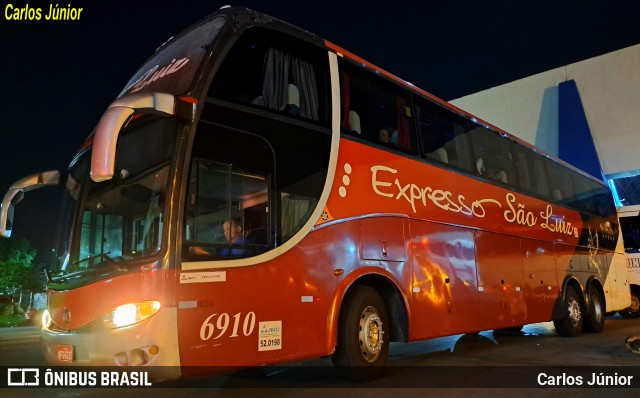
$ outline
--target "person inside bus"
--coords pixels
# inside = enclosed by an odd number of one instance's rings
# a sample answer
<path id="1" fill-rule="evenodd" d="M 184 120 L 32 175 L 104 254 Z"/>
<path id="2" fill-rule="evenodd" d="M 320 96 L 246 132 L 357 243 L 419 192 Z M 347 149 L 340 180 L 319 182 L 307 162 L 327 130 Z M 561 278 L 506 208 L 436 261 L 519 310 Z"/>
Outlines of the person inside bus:
<path id="1" fill-rule="evenodd" d="M 392 147 L 396 147 L 392 141 L 393 133 L 393 129 L 389 127 L 383 127 L 379 129 L 377 136 L 377 141 L 382 144 L 386 146 Z"/>
<path id="2" fill-rule="evenodd" d="M 216 248 L 193 246 L 189 247 L 189 254 L 199 256 L 219 255 L 220 256 L 230 256 L 237 257 L 245 255 L 247 253 L 247 249 L 239 245 L 244 245 L 248 243 L 247 233 L 243 228 L 242 218 L 239 217 L 235 217 L 227 220 L 223 223 L 224 243 L 235 245 L 231 247 Z M 219 224 L 217 224 L 219 229 Z"/>
<path id="3" fill-rule="evenodd" d="M 487 167 L 483 159 L 478 157 L 476 164 L 478 173 L 480 175 L 506 184 L 508 181 L 507 174 L 505 170 L 495 170 L 491 166 Z"/>
<path id="4" fill-rule="evenodd" d="M 239 217 L 235 217 L 227 220 L 223 223 L 223 229 L 227 242 L 233 245 L 244 245 L 249 243 L 243 227 L 242 219 Z M 222 256 L 240 256 L 246 254 L 246 249 L 241 247 L 233 247 L 229 248 L 223 248 L 220 253 Z"/>

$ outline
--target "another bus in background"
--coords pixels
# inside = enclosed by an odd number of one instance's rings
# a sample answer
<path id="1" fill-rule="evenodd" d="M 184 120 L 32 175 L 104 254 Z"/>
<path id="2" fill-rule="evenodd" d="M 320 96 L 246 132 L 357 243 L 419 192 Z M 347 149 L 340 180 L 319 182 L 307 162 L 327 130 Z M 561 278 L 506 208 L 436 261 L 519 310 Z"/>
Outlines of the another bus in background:
<path id="1" fill-rule="evenodd" d="M 618 312 L 624 317 L 629 318 L 640 317 L 640 205 L 618 207 L 618 214 L 624 245 L 624 249 L 626 256 L 626 263 L 631 293 L 631 305 L 627 308 Z"/>

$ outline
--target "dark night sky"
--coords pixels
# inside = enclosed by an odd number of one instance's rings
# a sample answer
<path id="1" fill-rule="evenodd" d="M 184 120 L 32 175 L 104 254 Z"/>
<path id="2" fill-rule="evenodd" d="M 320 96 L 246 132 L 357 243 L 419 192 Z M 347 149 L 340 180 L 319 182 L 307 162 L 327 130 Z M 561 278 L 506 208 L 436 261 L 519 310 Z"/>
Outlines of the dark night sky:
<path id="1" fill-rule="evenodd" d="M 368 1 L 245 1 L 236 3 L 225 1 L 72 0 L 58 4 L 84 8 L 80 21 L 7 21 L 4 16 L 6 4 L 47 8 L 51 2 L 14 0 L 2 3 L 3 14 L 0 20 L 1 73 L 0 110 L 0 158 L 3 166 L 0 172 L 0 190 L 2 194 L 14 180 L 38 171 L 66 168 L 75 151 L 94 127 L 102 113 L 142 62 L 165 40 L 225 4 L 247 6 L 302 27 L 343 47 L 434 94 L 448 100 L 581 60 L 640 43 L 640 3 L 636 0 L 541 0 L 529 2 L 513 1 L 397 1 L 384 3 Z M 29 237 L 40 250 L 50 249 L 59 207 L 54 195 L 43 191 L 30 193 L 16 209 L 15 233 Z"/>

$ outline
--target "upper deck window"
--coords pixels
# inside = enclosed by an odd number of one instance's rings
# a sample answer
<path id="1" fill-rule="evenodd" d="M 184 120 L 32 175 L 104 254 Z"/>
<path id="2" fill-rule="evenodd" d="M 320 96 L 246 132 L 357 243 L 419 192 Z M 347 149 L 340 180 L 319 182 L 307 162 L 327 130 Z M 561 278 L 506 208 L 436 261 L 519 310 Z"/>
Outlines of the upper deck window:
<path id="1" fill-rule="evenodd" d="M 518 183 L 520 188 L 526 191 L 537 195 L 548 200 L 551 196 L 550 188 L 545 167 L 546 158 L 540 155 L 535 153 L 529 149 L 518 145 L 514 145 L 515 163 Z"/>
<path id="2" fill-rule="evenodd" d="M 418 125 L 422 156 L 434 161 L 468 171 L 473 171 L 473 162 L 470 155 L 468 128 L 467 120 L 431 102 L 416 97 L 416 116 L 418 120 Z"/>
<path id="3" fill-rule="evenodd" d="M 210 96 L 233 102 L 267 109 L 290 117 L 318 123 L 324 125 L 328 125 L 328 58 L 326 52 L 292 37 L 276 32 L 259 28 L 251 28 L 240 37 L 225 59 L 218 72 L 209 92 Z"/>
<path id="4" fill-rule="evenodd" d="M 549 179 L 551 196 L 554 201 L 564 204 L 569 204 L 574 201 L 575 193 L 572 176 L 572 171 L 565 167 L 546 158 L 545 164 L 546 162 L 547 174 Z"/>
<path id="5" fill-rule="evenodd" d="M 513 155 L 511 145 L 511 141 L 502 137 L 498 134 L 479 125 L 474 125 L 471 131 L 471 134 L 475 156 L 476 173 L 481 176 L 501 183 L 515 185 L 515 174 L 513 166 Z"/>
<path id="6" fill-rule="evenodd" d="M 225 21 L 224 17 L 217 17 L 174 39 L 172 38 L 155 53 L 136 73 L 127 84 L 119 96 L 141 92 L 162 92 L 176 95 L 185 94 L 193 86 L 196 73 L 210 46 L 224 25 Z"/>
<path id="7" fill-rule="evenodd" d="M 371 72 L 357 67 L 340 59 L 341 111 L 342 116 L 341 125 L 342 131 L 367 140 L 395 149 L 411 153 L 416 153 L 415 137 L 413 133 L 414 124 L 409 93 Z"/>

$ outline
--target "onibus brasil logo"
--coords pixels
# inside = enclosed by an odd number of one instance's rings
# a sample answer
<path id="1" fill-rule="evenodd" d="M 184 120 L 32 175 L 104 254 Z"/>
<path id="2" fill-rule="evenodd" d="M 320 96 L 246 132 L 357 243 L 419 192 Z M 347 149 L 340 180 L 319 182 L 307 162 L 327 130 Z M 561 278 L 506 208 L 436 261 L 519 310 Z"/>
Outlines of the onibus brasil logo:
<path id="1" fill-rule="evenodd" d="M 8 368 L 7 373 L 7 387 L 14 387 L 113 387 L 144 387 L 153 386 L 149 379 L 148 371 L 86 371 L 64 370 L 56 370 L 48 368 L 41 374 L 41 368 Z"/>

